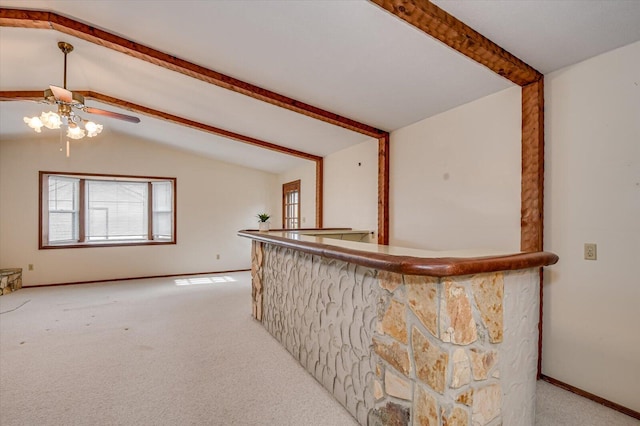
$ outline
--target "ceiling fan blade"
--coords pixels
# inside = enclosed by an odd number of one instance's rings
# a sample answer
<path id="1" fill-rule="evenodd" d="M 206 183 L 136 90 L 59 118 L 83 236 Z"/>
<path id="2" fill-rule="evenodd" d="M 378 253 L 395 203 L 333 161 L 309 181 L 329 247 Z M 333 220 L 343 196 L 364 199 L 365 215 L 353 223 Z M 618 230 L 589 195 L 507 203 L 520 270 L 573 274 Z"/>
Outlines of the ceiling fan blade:
<path id="1" fill-rule="evenodd" d="M 72 103 L 73 99 L 73 95 L 72 92 L 66 89 L 51 85 L 50 84 L 50 89 L 54 95 L 55 99 L 66 103 Z"/>
<path id="2" fill-rule="evenodd" d="M 131 116 L 110 111 L 108 111 L 96 108 L 89 107 L 85 107 L 82 111 L 93 114 L 101 115 L 122 120 L 127 121 L 133 123 L 139 123 L 140 119 L 137 117 Z"/>

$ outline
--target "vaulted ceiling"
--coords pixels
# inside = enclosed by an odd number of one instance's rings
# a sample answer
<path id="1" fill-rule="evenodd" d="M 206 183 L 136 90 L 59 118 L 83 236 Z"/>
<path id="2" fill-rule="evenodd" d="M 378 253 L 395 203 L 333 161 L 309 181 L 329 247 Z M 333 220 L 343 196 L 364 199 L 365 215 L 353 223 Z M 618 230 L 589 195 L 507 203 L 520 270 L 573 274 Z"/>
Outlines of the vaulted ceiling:
<path id="1" fill-rule="evenodd" d="M 291 98 L 388 132 L 509 87 L 513 84 L 412 27 L 368 1 L 141 1 L 0 0 L 0 7 L 50 11 Z M 322 157 L 368 139 L 365 135 L 293 112 L 143 61 L 127 55 L 51 29 L 1 27 L 0 32 L 0 91 L 43 90 L 51 84 L 62 85 L 63 58 L 55 43 L 67 40 L 76 47 L 69 57 L 68 87 L 72 90 L 90 90 L 173 115 Z M 541 72 L 547 73 L 606 51 L 640 40 L 640 1 L 633 0 L 575 1 L 482 1 L 435 0 L 438 5 Z M 142 123 L 135 124 L 99 117 L 106 129 L 100 137 L 116 136 L 120 132 L 226 161 L 277 173 L 299 165 L 302 160 L 141 114 Z M 38 137 L 22 123 L 22 117 L 43 111 L 43 105 L 26 101 L 0 102 L 0 138 Z M 128 111 L 92 100 L 89 105 L 124 113 Z"/>

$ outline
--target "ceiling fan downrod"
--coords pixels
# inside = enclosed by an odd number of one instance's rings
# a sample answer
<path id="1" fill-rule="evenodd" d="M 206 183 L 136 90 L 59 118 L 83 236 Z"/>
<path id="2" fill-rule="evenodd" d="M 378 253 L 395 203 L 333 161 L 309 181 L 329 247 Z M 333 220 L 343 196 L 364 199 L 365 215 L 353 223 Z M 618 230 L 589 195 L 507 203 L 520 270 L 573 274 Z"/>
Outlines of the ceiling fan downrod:
<path id="1" fill-rule="evenodd" d="M 64 71 L 63 88 L 66 89 L 67 87 L 67 54 L 73 51 L 74 47 L 70 44 L 66 42 L 58 42 L 58 46 L 61 51 L 63 52 L 64 56 Z"/>

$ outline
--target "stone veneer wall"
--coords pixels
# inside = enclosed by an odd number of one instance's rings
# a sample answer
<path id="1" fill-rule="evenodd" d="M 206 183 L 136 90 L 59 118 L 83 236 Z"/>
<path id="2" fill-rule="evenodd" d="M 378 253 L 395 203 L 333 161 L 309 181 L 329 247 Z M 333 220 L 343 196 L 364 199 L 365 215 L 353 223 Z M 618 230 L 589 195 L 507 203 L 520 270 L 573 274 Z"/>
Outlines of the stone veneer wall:
<path id="1" fill-rule="evenodd" d="M 12 269 L 0 269 L 0 295 L 7 294 L 22 288 L 22 268 L 14 268 Z"/>
<path id="2" fill-rule="evenodd" d="M 507 425 L 511 426 L 534 425 L 536 369 L 537 365 L 538 269 L 444 278 L 403 275 L 366 268 L 277 246 L 254 241 L 252 252 L 253 314 L 300 362 L 321 383 L 364 425 Z"/>
<path id="3" fill-rule="evenodd" d="M 362 424 L 366 424 L 369 413 L 374 407 L 373 390 L 376 360 L 371 347 L 377 315 L 377 298 L 376 271 L 351 264 L 311 255 L 299 251 L 266 244 L 265 249 L 255 248 L 256 258 L 263 258 L 261 283 L 263 304 L 262 321 L 266 329 Z"/>
<path id="4" fill-rule="evenodd" d="M 488 273 L 469 276 L 439 278 L 403 275 L 382 271 L 378 272 L 378 282 L 381 290 L 377 329 L 373 342 L 374 350 L 380 357 L 374 389 L 376 408 L 370 415 L 369 424 L 412 424 L 417 425 L 532 426 L 535 418 L 535 387 L 537 366 L 539 289 L 538 268 L 521 271 Z"/>

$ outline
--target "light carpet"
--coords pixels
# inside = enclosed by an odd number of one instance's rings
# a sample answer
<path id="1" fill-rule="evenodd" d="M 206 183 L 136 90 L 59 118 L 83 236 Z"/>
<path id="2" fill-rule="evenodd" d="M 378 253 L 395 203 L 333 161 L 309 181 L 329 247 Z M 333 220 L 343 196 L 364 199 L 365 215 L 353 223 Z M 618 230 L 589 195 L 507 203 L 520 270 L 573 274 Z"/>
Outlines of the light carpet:
<path id="1" fill-rule="evenodd" d="M 250 315 L 250 277 L 247 272 L 220 275 L 140 280 L 109 283 L 26 289 L 0 297 L 0 420 L 2 426 L 25 425 L 356 425 L 353 418 Z M 545 383 L 539 386 L 538 425 L 639 425 L 637 421 Z M 570 407 L 556 407 L 561 395 Z M 573 400 L 587 401 L 588 409 Z M 602 418 L 590 413 L 604 413 Z"/>

